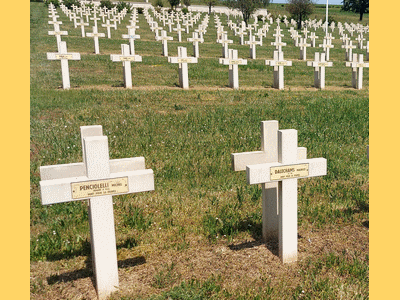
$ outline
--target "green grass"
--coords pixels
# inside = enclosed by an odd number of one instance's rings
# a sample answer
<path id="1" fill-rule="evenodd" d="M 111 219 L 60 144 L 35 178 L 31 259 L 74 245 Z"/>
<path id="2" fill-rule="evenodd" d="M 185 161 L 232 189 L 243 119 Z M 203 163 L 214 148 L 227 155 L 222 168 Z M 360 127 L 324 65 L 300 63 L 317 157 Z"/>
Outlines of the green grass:
<path id="1" fill-rule="evenodd" d="M 44 206 L 40 203 L 39 166 L 83 161 L 79 130 L 79 126 L 100 124 L 108 139 L 111 159 L 144 156 L 147 168 L 154 169 L 155 191 L 113 197 L 118 259 L 124 267 L 120 267 L 121 289 L 112 299 L 320 299 L 368 299 L 368 246 L 366 225 L 369 219 L 369 181 L 366 148 L 369 142 L 368 68 L 364 73 L 364 90 L 351 89 L 351 71 L 344 67 L 344 50 L 337 47 L 340 43 L 336 32 L 335 47 L 331 54 L 334 68 L 327 68 L 326 86 L 331 88 L 323 91 L 313 90 L 313 70 L 298 60 L 299 50 L 295 49 L 285 29 L 285 58 L 293 60 L 293 66 L 285 69 L 285 91 L 272 90 L 272 71 L 263 61 L 272 57 L 272 46 L 257 47 L 257 60 L 249 60 L 248 65 L 239 67 L 240 90 L 228 90 L 228 67 L 217 63 L 222 47 L 215 43 L 216 32 L 214 20 L 211 16 L 205 43 L 200 46 L 200 62 L 189 66 L 190 89 L 186 91 L 176 88 L 178 81 L 177 65 L 168 64 L 142 15 L 139 22 L 141 39 L 135 43 L 137 53 L 143 56 L 143 63 L 134 63 L 132 69 L 134 90 L 122 89 L 122 66 L 109 60 L 109 53 L 120 53 L 121 36 L 128 21 L 129 14 L 113 34 L 113 39 L 100 39 L 100 55 L 93 55 L 93 40 L 80 38 L 80 31 L 60 12 L 61 29 L 70 32 L 65 39 L 70 52 L 81 52 L 82 60 L 69 63 L 72 89 L 61 90 L 60 63 L 46 60 L 46 53 L 55 51 L 55 38 L 47 35 L 48 29 L 46 7 L 41 3 L 31 3 L 31 197 L 30 202 L 31 224 L 31 298 L 52 297 L 67 298 L 80 297 L 81 293 L 92 293 L 89 225 L 86 201 Z M 278 119 L 280 129 L 298 129 L 298 144 L 308 148 L 308 158 L 325 157 L 328 162 L 328 173 L 325 177 L 299 180 L 298 197 L 299 263 L 282 267 L 276 256 L 276 243 L 267 243 L 265 247 L 261 240 L 262 215 L 260 186 L 247 186 L 245 172 L 232 172 L 230 158 L 231 153 L 260 150 L 260 121 Z M 238 39 L 229 31 L 241 58 L 249 58 L 248 46 L 238 46 Z M 178 45 L 187 45 L 190 56 L 192 49 L 190 44 L 172 41 L 169 49 L 170 55 L 176 55 Z M 266 41 L 273 38 L 271 29 Z M 57 280 L 63 274 L 67 281 Z M 313 57 L 313 48 L 307 55 Z M 338 12 L 344 19 L 348 15 Z"/>

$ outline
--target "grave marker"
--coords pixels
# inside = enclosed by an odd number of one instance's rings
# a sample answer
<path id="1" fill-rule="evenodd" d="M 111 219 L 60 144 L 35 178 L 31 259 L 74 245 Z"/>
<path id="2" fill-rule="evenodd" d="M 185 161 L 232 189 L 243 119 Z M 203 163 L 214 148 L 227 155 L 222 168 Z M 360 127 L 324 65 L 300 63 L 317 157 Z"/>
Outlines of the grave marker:
<path id="1" fill-rule="evenodd" d="M 86 33 L 86 36 L 89 37 L 93 37 L 94 39 L 94 44 L 95 54 L 99 54 L 99 37 L 105 37 L 105 34 L 103 33 L 98 33 L 97 27 L 93 27 L 93 32 L 91 33 Z"/>
<path id="2" fill-rule="evenodd" d="M 223 34 L 221 39 L 217 40 L 217 43 L 220 43 L 222 46 L 222 56 L 223 58 L 227 58 L 229 54 L 228 51 L 228 44 L 234 43 L 233 42 L 233 40 L 229 40 L 227 36 L 227 34 Z"/>
<path id="3" fill-rule="evenodd" d="M 327 62 L 325 59 L 325 53 L 321 53 L 316 52 L 315 55 L 315 60 L 310 62 L 307 62 L 307 66 L 311 66 L 314 67 L 314 85 L 316 88 L 323 89 L 325 88 L 325 67 L 330 67 L 334 66 L 332 62 Z"/>
<path id="4" fill-rule="evenodd" d="M 231 153 L 232 167 L 234 171 L 245 171 L 247 165 L 253 165 L 258 164 L 278 162 L 278 130 L 279 126 L 278 121 L 261 121 L 261 151 L 246 152 L 240 153 Z M 269 239 L 274 239 L 278 240 L 279 234 L 278 195 L 278 182 L 262 183 L 262 235 L 265 242 Z M 297 157 L 299 160 L 307 158 L 307 149 L 304 147 L 297 147 Z"/>
<path id="5" fill-rule="evenodd" d="M 103 24 L 100 26 L 108 28 L 107 29 L 107 38 L 110 39 L 111 39 L 111 32 L 110 28 L 113 27 L 115 29 L 116 29 L 116 25 L 115 24 L 111 24 L 109 19 L 107 19 L 106 22 L 106 24 Z"/>
<path id="6" fill-rule="evenodd" d="M 154 177 L 152 169 L 145 169 L 143 157 L 113 160 L 109 160 L 108 138 L 102 135 L 102 126 L 81 126 L 81 135 L 83 154 L 83 163 L 46 166 L 40 167 L 41 180 L 40 184 L 42 205 L 46 205 L 79 200 L 89 199 L 89 211 L 93 268 L 95 276 L 98 299 L 104 299 L 118 289 L 119 283 L 115 234 L 112 195 L 127 194 L 154 190 Z"/>
<path id="7" fill-rule="evenodd" d="M 168 40 L 173 40 L 173 37 L 171 37 L 167 36 L 167 32 L 164 30 L 161 31 L 161 36 L 156 37 L 156 38 L 157 41 L 161 40 L 162 42 L 162 55 L 164 56 L 168 56 Z"/>
<path id="8" fill-rule="evenodd" d="M 323 176 L 327 174 L 327 162 L 325 158 L 303 159 L 299 159 L 297 140 L 297 130 L 290 129 L 278 130 L 277 142 L 278 146 L 278 162 L 249 165 L 246 166 L 246 175 L 248 184 L 262 184 L 274 182 L 278 182 L 278 200 L 279 206 L 278 210 L 279 226 L 279 255 L 283 263 L 289 263 L 297 261 L 297 180 L 301 178 L 306 178 L 318 176 Z"/>
<path id="9" fill-rule="evenodd" d="M 130 46 L 126 44 L 121 44 L 122 55 L 118 55 L 112 54 L 110 55 L 110 59 L 114 62 L 121 62 L 121 60 L 123 64 L 124 80 L 124 87 L 127 88 L 132 88 L 132 81 L 131 66 L 131 62 L 139 62 L 143 61 L 141 56 L 132 54 L 130 50 Z"/>
<path id="10" fill-rule="evenodd" d="M 197 63 L 198 59 L 195 57 L 187 57 L 187 51 L 186 47 L 178 47 L 178 57 L 168 57 L 168 62 L 171 63 L 178 63 L 179 75 L 179 81 L 180 87 L 184 89 L 188 89 L 189 87 L 188 72 L 188 63 Z"/>
<path id="11" fill-rule="evenodd" d="M 284 60 L 283 53 L 283 52 L 278 51 L 274 51 L 274 59 L 272 60 L 267 60 L 265 61 L 266 65 L 273 66 L 274 68 L 274 82 L 273 87 L 281 90 L 284 89 L 284 66 L 292 66 L 292 61 L 288 61 Z"/>
<path id="12" fill-rule="evenodd" d="M 250 58 L 252 59 L 256 59 L 256 45 L 261 45 L 261 43 L 260 42 L 255 40 L 255 36 L 250 36 L 250 37 L 249 41 L 244 42 L 250 46 Z"/>
<path id="13" fill-rule="evenodd" d="M 300 60 L 304 60 L 305 62 L 306 58 L 306 53 L 307 47 L 309 47 L 312 45 L 307 43 L 305 38 L 300 38 L 300 44 L 299 42 L 300 52 Z"/>
<path id="14" fill-rule="evenodd" d="M 363 75 L 363 68 L 365 67 L 369 67 L 369 63 L 365 63 L 363 60 L 363 54 L 359 54 L 357 57 L 357 54 L 353 54 L 353 58 L 351 62 L 346 62 L 346 67 L 351 67 L 352 69 L 352 84 L 353 88 L 358 89 L 362 89 Z"/>
<path id="15" fill-rule="evenodd" d="M 193 32 L 192 34 L 192 38 L 187 38 L 188 41 L 193 43 L 193 47 L 194 57 L 199 57 L 199 42 L 202 43 L 204 42 L 204 39 L 199 37 L 197 32 Z"/>
<path id="16" fill-rule="evenodd" d="M 68 64 L 68 60 L 80 60 L 80 54 L 78 53 L 68 53 L 66 43 L 67 42 L 63 41 L 59 43 L 59 49 L 60 49 L 58 53 L 47 53 L 47 59 L 50 60 L 60 60 L 61 62 L 62 81 L 63 89 L 69 89 L 70 87 L 70 81 Z"/>
<path id="17" fill-rule="evenodd" d="M 238 50 L 229 49 L 229 54 L 228 58 L 220 58 L 219 61 L 220 64 L 229 65 L 229 86 L 234 89 L 238 89 L 239 88 L 238 69 L 238 65 L 247 65 L 247 60 L 238 58 Z"/>
<path id="18" fill-rule="evenodd" d="M 128 33 L 127 35 L 123 34 L 122 37 L 124 39 L 128 39 L 129 41 L 130 49 L 130 53 L 131 55 L 135 55 L 135 49 L 134 42 L 136 39 L 140 39 L 140 35 L 136 35 L 135 33 L 135 29 L 131 28 L 128 29 Z"/>

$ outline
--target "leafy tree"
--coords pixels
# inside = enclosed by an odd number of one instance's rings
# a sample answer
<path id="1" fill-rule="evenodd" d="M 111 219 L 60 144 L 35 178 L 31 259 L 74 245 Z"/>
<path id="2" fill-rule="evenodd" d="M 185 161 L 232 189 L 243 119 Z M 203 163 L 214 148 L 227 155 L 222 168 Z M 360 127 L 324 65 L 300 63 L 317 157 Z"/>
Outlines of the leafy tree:
<path id="1" fill-rule="evenodd" d="M 228 7 L 235 8 L 241 11 L 243 15 L 243 18 L 246 24 L 247 25 L 251 15 L 252 14 L 259 8 L 262 8 L 267 6 L 272 1 L 270 0 L 226 0 L 226 3 Z"/>
<path id="2" fill-rule="evenodd" d="M 301 22 L 306 19 L 309 15 L 313 13 L 315 8 L 315 5 L 312 0 L 287 0 L 288 4 L 285 7 L 288 12 L 292 15 L 292 18 L 296 20 L 297 24 L 297 28 L 300 29 L 301 27 Z"/>
<path id="3" fill-rule="evenodd" d="M 345 11 L 349 11 L 357 13 L 361 14 L 360 15 L 360 21 L 362 21 L 363 15 L 365 13 L 369 13 L 369 0 L 344 0 L 342 1 L 343 5 L 341 9 L 341 10 Z"/>
<path id="4" fill-rule="evenodd" d="M 215 6 L 217 2 L 217 0 L 205 0 L 207 1 L 203 1 L 208 5 L 209 9 L 209 16 L 211 13 L 212 6 Z"/>
<path id="5" fill-rule="evenodd" d="M 176 9 L 177 5 L 178 6 L 180 2 L 180 0 L 168 0 L 168 2 L 169 2 L 172 9 Z"/>
<path id="6" fill-rule="evenodd" d="M 191 2 L 190 0 L 183 0 L 182 2 L 186 7 L 187 5 L 187 7 L 191 5 L 190 1 Z"/>

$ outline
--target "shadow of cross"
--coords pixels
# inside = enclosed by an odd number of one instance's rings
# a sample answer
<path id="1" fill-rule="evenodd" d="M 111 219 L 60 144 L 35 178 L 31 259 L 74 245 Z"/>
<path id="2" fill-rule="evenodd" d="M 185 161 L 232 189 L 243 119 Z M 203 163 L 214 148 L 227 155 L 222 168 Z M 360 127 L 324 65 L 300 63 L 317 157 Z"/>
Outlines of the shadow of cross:
<path id="1" fill-rule="evenodd" d="M 299 149 L 297 145 L 297 130 L 290 129 L 284 130 L 277 130 L 277 139 L 274 145 L 267 143 L 271 152 L 277 153 L 277 162 L 250 164 L 246 165 L 247 184 L 264 184 L 277 183 L 277 194 L 278 204 L 277 213 L 279 222 L 278 223 L 279 257 L 283 263 L 289 263 L 297 261 L 297 179 L 326 175 L 327 169 L 327 162 L 325 158 L 320 158 L 308 159 L 304 158 L 304 150 L 300 149 L 301 155 L 299 155 Z M 276 151 L 272 146 L 277 146 Z M 275 206 L 277 201 L 274 201 Z"/>
<path id="2" fill-rule="evenodd" d="M 134 193 L 154 190 L 154 177 L 152 169 L 145 169 L 144 157 L 109 160 L 108 138 L 102 135 L 102 129 L 100 125 L 81 127 L 81 135 L 83 154 L 83 163 L 78 163 L 48 166 L 40 167 L 41 182 L 40 180 L 41 200 L 43 205 L 89 199 L 89 214 L 93 269 L 95 276 L 98 299 L 104 299 L 118 288 L 119 284 L 115 233 L 112 196 L 114 195 Z"/>

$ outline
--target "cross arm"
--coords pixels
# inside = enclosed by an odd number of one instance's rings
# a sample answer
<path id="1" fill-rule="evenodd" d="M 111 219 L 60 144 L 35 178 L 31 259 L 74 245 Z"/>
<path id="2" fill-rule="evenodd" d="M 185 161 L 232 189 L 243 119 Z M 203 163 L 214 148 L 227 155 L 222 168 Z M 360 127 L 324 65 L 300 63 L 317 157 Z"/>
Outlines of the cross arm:
<path id="1" fill-rule="evenodd" d="M 246 166 L 253 165 L 268 163 L 268 161 L 266 153 L 262 151 L 252 151 L 254 152 L 232 153 L 231 155 L 231 159 L 232 169 L 235 171 L 242 171 L 246 170 Z M 307 148 L 305 147 L 298 147 L 297 150 L 297 158 L 298 160 L 302 160 L 307 159 Z"/>
<path id="2" fill-rule="evenodd" d="M 266 65 L 273 66 L 292 66 L 292 61 L 279 61 L 267 60 L 265 61 Z"/>
<path id="3" fill-rule="evenodd" d="M 50 60 L 59 60 L 63 59 L 74 60 L 80 60 L 80 53 L 47 53 L 47 59 Z"/>
<path id="4" fill-rule="evenodd" d="M 140 62 L 142 61 L 142 57 L 138 55 L 119 55 L 111 54 L 110 57 L 113 62 L 126 61 L 131 61 Z"/>
<path id="5" fill-rule="evenodd" d="M 86 176 L 86 171 L 85 166 L 83 162 L 80 163 L 64 164 L 45 166 L 40 166 L 40 174 L 41 180 L 50 180 L 74 177 L 79 177 Z M 114 159 L 109 161 L 110 169 L 110 173 L 116 173 L 129 171 L 144 170 L 145 168 L 145 161 L 144 157 L 133 157 L 135 158 Z"/>
<path id="6" fill-rule="evenodd" d="M 42 205 L 45 205 L 87 199 L 94 197 L 106 195 L 115 195 L 135 193 L 154 190 L 154 175 L 152 169 L 142 170 L 126 172 L 111 173 L 109 177 L 105 179 L 90 180 L 85 176 L 41 181 L 40 184 Z M 85 186 L 89 186 L 89 191 L 81 195 L 76 195 L 82 190 L 87 190 Z M 97 184 L 98 187 L 92 187 Z M 84 187 L 79 189 L 79 186 Z M 120 185 L 120 187 L 113 187 Z"/>
<path id="7" fill-rule="evenodd" d="M 323 176 L 327 174 L 327 160 L 324 158 L 315 158 L 311 159 L 298 160 L 295 164 L 286 165 L 279 163 L 268 163 L 264 164 L 250 165 L 246 166 L 247 183 L 251 184 L 256 184 L 293 178 L 306 178 L 310 177 Z M 278 175 L 271 174 L 271 168 L 281 167 L 282 168 L 276 172 L 280 173 L 282 178 L 277 179 L 276 176 Z"/>
<path id="8" fill-rule="evenodd" d="M 186 57 L 182 58 L 178 57 L 168 57 L 168 62 L 171 63 L 196 63 L 198 62 L 197 58 L 193 57 Z"/>
<path id="9" fill-rule="evenodd" d="M 66 31 L 48 31 L 48 35 L 68 35 L 68 32 Z"/>
<path id="10" fill-rule="evenodd" d="M 220 64 L 229 65 L 237 64 L 238 65 L 247 65 L 247 59 L 237 59 L 223 58 L 219 58 L 219 62 Z"/>

